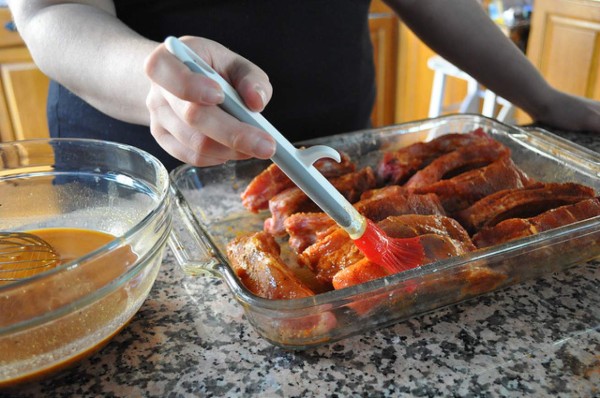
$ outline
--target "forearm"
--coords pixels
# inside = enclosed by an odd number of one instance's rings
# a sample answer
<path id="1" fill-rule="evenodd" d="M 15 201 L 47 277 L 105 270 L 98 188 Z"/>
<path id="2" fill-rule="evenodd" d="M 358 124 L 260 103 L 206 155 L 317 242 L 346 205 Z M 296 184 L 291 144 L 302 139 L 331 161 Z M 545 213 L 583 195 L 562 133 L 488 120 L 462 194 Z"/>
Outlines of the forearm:
<path id="1" fill-rule="evenodd" d="M 388 0 L 389 5 L 394 8 L 403 21 L 433 50 L 472 76 L 485 86 L 518 106 L 533 116 L 543 113 L 547 98 L 552 89 L 519 49 L 511 42 L 491 20 L 475 0 Z"/>
<path id="2" fill-rule="evenodd" d="M 13 0 L 9 2 L 17 26 L 39 68 L 50 77 L 62 84 L 96 108 L 111 116 L 124 121 L 140 124 L 149 124 L 149 114 L 144 102 L 150 85 L 143 72 L 144 60 L 157 44 L 138 35 L 118 20 L 115 16 L 111 1 L 90 2 L 95 4 L 69 3 L 25 0 L 19 1 Z"/>

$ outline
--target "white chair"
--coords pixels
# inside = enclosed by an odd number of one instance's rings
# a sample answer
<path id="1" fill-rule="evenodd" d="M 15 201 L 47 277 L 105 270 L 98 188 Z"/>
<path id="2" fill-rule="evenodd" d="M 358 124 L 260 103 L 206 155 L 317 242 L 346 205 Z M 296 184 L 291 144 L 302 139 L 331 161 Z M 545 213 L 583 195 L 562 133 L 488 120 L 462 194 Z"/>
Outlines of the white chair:
<path id="1" fill-rule="evenodd" d="M 511 103 L 495 94 L 491 91 L 484 88 L 472 77 L 438 55 L 435 55 L 428 59 L 428 67 L 434 71 L 434 78 L 430 102 L 429 113 L 429 117 L 433 117 L 440 116 L 444 111 L 453 110 L 458 106 L 458 113 L 481 113 L 482 115 L 494 118 L 502 122 L 509 123 L 514 123 L 514 119 L 515 107 Z M 467 81 L 467 96 L 458 104 L 452 104 L 448 107 L 443 106 L 447 77 L 450 76 Z M 480 98 L 483 98 L 483 105 L 480 112 Z"/>

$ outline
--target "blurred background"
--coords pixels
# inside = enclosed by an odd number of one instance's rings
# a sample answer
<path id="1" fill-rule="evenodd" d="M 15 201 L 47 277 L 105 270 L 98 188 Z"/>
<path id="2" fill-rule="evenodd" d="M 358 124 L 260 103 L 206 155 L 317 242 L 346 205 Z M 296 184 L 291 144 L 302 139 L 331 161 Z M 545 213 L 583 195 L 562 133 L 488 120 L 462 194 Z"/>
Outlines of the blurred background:
<path id="1" fill-rule="evenodd" d="M 370 26 L 375 55 L 378 92 L 372 119 L 374 127 L 416 120 L 447 113 L 466 112 L 482 113 L 510 123 L 526 123 L 530 121 L 525 114 L 479 85 L 468 76 L 438 56 L 420 41 L 381 0 L 372 0 L 370 14 Z M 600 2 L 593 0 L 508 0 L 480 0 L 481 5 L 497 25 L 527 56 L 553 86 L 569 93 L 600 99 L 599 65 L 600 55 L 597 46 L 600 29 Z M 0 141 L 6 141 L 48 136 L 45 111 L 48 80 L 37 68 L 14 26 L 10 13 L 4 0 L 0 0 Z"/>

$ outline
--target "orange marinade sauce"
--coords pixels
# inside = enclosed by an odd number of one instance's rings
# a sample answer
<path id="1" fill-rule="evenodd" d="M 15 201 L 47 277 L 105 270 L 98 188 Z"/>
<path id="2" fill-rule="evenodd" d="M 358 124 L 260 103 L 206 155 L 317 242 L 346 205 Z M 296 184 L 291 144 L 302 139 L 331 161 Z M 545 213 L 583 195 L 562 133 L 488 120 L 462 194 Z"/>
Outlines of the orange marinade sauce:
<path id="1" fill-rule="evenodd" d="M 87 254 L 97 249 L 115 239 L 115 236 L 107 233 L 92 230 L 69 228 L 50 228 L 44 229 L 26 231 L 42 238 L 52 246 L 59 255 L 61 264 L 68 262 Z"/>
<path id="2" fill-rule="evenodd" d="M 85 255 L 97 249 L 115 239 L 113 235 L 97 231 L 83 229 L 65 228 L 50 228 L 44 229 L 25 231 L 41 238 L 51 245 L 59 257 L 57 261 L 50 266 L 30 269 L 32 264 L 28 264 L 21 265 L 22 269 L 18 269 L 16 265 L 9 264 L 0 267 L 5 270 L 3 276 L 11 278 L 23 279 L 40 273 Z M 52 263 L 51 257 L 49 258 L 43 253 L 39 258 L 49 260 L 48 262 Z M 31 258 L 28 256 L 16 256 L 15 261 L 24 258 Z M 0 281 L 0 285 L 11 283 L 8 281 Z M 16 271 L 7 273 L 6 272 L 9 268 L 13 269 Z"/>
<path id="3" fill-rule="evenodd" d="M 43 336 L 38 336 L 35 331 L 22 333 L 18 341 L 18 345 L 0 339 L 0 351 L 4 351 L 2 360 L 25 360 L 55 349 L 73 339 L 84 337 L 89 331 L 101 327 L 106 320 L 124 310 L 127 300 L 126 293 L 119 291 L 101 300 L 86 311 L 92 316 L 86 318 L 88 323 L 79 325 L 79 322 L 69 321 L 69 326 L 61 321 L 47 330 Z M 69 228 L 50 228 L 26 231 L 40 237 L 50 244 L 60 257 L 57 266 L 81 257 L 99 248 L 115 239 L 114 235 L 92 230 Z M 137 257 L 130 246 L 116 248 L 108 254 L 88 264 L 83 264 L 79 277 L 72 281 L 81 280 L 87 289 L 95 290 L 117 278 L 131 265 L 135 263 Z M 95 352 L 107 343 L 127 323 L 125 322 L 109 336 L 84 350 L 74 355 L 11 380 L 0 381 L 0 390 L 6 387 L 15 386 L 27 381 L 43 378 L 73 364 Z M 26 297 L 14 297 L 10 308 L 20 307 L 19 311 L 11 317 L 10 314 L 4 314 L 7 322 L 14 317 L 26 319 L 42 311 L 36 306 L 42 305 L 57 294 L 52 284 L 41 284 L 29 291 Z M 40 338 L 44 339 L 45 335 L 50 343 L 45 343 L 44 348 L 39 347 Z M 19 275 L 20 278 L 33 275 L 30 271 L 28 275 Z M 70 269 L 65 277 L 75 271 Z M 0 312 L 4 311 L 8 308 L 0 308 Z M 3 323 L 0 315 L 0 328 Z M 102 312 L 108 313 L 101 317 Z"/>

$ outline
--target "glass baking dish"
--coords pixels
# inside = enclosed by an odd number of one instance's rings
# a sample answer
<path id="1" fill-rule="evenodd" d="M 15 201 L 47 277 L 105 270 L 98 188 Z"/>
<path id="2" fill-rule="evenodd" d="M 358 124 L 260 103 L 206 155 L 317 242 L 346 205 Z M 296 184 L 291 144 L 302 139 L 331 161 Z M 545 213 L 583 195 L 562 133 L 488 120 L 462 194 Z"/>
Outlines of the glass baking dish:
<path id="1" fill-rule="evenodd" d="M 276 345 L 288 348 L 303 349 L 378 328 L 448 305 L 569 267 L 592 259 L 600 255 L 600 216 L 514 241 L 428 264 L 418 268 L 347 288 L 318 294 L 312 297 L 289 300 L 270 300 L 255 296 L 242 285 L 228 264 L 225 249 L 228 242 L 238 235 L 261 230 L 269 211 L 253 214 L 242 206 L 240 195 L 252 178 L 270 163 L 254 159 L 227 163 L 218 167 L 200 168 L 183 165 L 171 172 L 176 202 L 176 207 L 170 245 L 178 262 L 189 275 L 215 275 L 225 280 L 231 292 L 244 308 L 248 320 L 261 336 Z M 303 145 L 326 144 L 348 153 L 358 166 L 375 165 L 383 151 L 389 151 L 420 141 L 427 141 L 448 133 L 465 133 L 480 128 L 510 148 L 513 161 L 532 178 L 549 182 L 575 182 L 589 186 L 598 191 L 600 187 L 600 155 L 540 129 L 509 126 L 479 115 L 452 115 L 438 118 L 349 133 L 301 143 Z M 301 277 L 305 270 L 295 265 L 284 240 L 282 240 L 282 255 Z"/>

